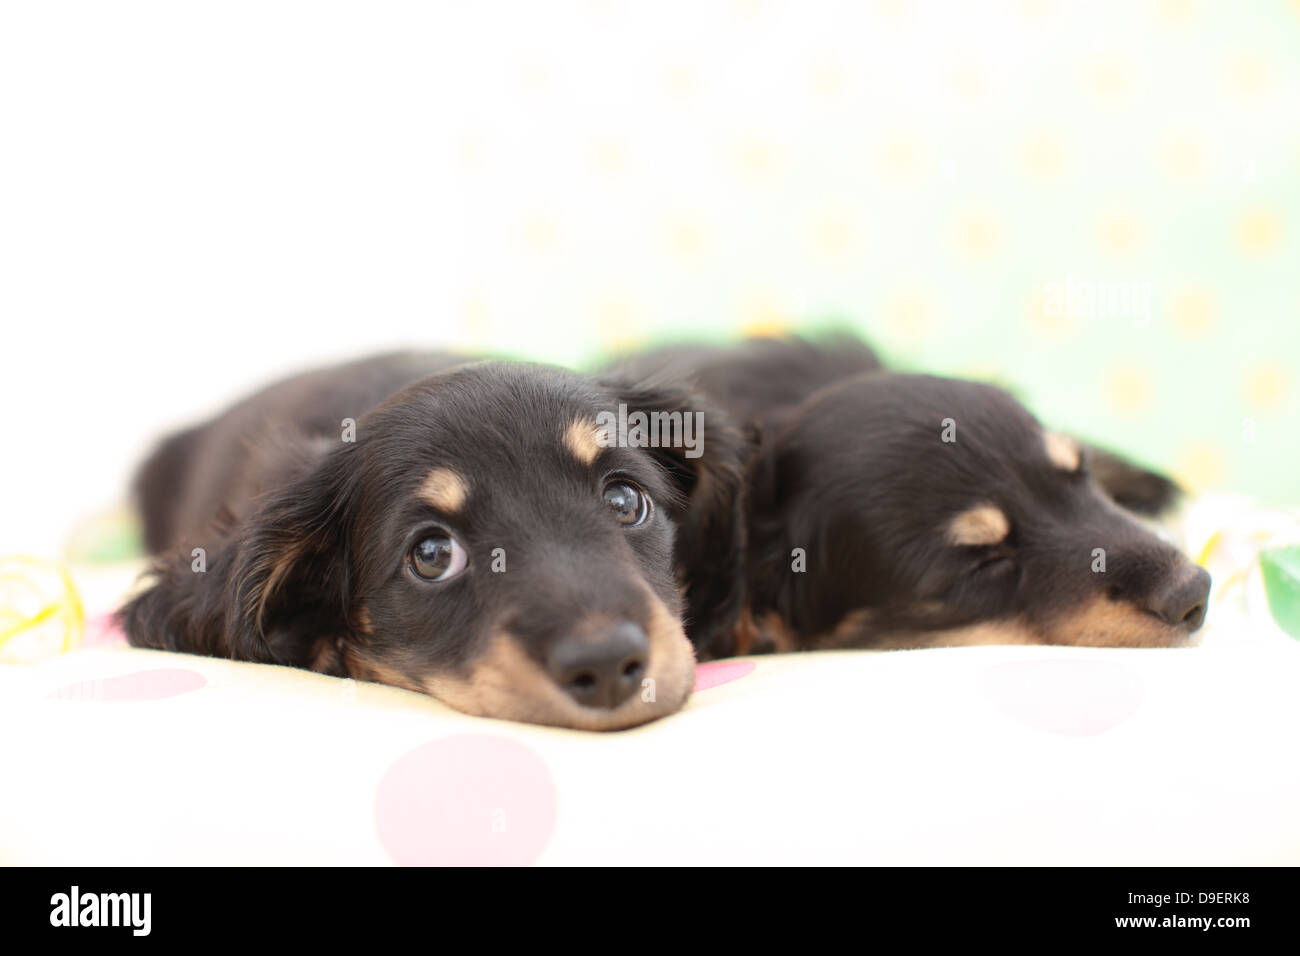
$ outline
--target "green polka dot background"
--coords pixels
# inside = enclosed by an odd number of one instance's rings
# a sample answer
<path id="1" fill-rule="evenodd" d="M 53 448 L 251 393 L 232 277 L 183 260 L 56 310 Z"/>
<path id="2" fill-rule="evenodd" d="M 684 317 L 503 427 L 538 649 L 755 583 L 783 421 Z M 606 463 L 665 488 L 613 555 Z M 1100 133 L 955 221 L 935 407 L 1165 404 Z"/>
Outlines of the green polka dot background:
<path id="1" fill-rule="evenodd" d="M 563 362 L 588 362 L 609 351 L 686 334 L 706 338 L 836 323 L 864 332 L 896 365 L 995 380 L 1013 389 L 1046 420 L 1170 471 L 1194 492 L 1231 488 L 1273 504 L 1295 502 L 1300 374 L 1300 109 L 1300 5 L 1290 1 L 1233 5 L 1183 0 L 1075 5 L 1045 1 L 936 6 L 899 1 L 828 6 L 824 16 L 775 3 L 735 2 L 700 7 L 701 34 L 733 37 L 727 57 L 688 45 L 626 47 L 645 14 L 618 3 L 584 5 L 580 30 L 609 41 L 609 49 L 575 60 L 516 36 L 470 70 L 487 103 L 464 129 L 459 155 L 468 242 L 452 337 L 456 343 Z"/>

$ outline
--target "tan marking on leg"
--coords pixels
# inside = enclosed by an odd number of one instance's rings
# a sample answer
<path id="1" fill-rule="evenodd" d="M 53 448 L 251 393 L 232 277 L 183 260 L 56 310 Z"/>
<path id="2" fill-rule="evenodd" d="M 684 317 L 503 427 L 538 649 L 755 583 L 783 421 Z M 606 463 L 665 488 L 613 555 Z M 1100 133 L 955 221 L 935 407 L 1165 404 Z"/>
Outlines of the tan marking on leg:
<path id="1" fill-rule="evenodd" d="M 1081 463 L 1081 450 L 1077 441 L 1070 437 L 1056 432 L 1047 431 L 1044 435 L 1044 441 L 1047 457 L 1056 468 L 1063 471 L 1073 473 L 1079 470 Z"/>
<path id="2" fill-rule="evenodd" d="M 800 646 L 798 638 L 777 612 L 767 612 L 760 617 L 757 623 L 758 637 L 751 653 L 787 653 L 799 650 Z"/>
<path id="3" fill-rule="evenodd" d="M 365 637 L 370 637 L 373 633 L 373 627 L 367 607 L 362 606 L 357 611 L 355 617 L 355 627 L 360 634 Z"/>
<path id="4" fill-rule="evenodd" d="M 845 649 L 872 646 L 865 643 L 867 633 L 873 613 L 868 609 L 858 609 L 847 614 L 830 633 L 815 637 L 811 646 L 816 649 Z"/>
<path id="5" fill-rule="evenodd" d="M 759 638 L 759 630 L 754 620 L 750 609 L 747 605 L 741 611 L 733 628 L 733 656 L 746 656 Z"/>
<path id="6" fill-rule="evenodd" d="M 992 505 L 984 504 L 970 509 L 956 516 L 948 525 L 948 539 L 952 544 L 962 546 L 986 546 L 996 544 L 1004 540 L 1010 532 L 1009 522 L 1004 512 Z"/>
<path id="7" fill-rule="evenodd" d="M 741 611 L 733 630 L 734 651 L 729 656 L 740 656 L 777 653 L 788 653 L 803 649 L 799 639 L 777 612 L 769 611 L 756 618 L 748 606 Z"/>
<path id="8" fill-rule="evenodd" d="M 322 637 L 315 640 L 311 653 L 311 659 L 307 669 L 317 672 L 328 673 L 334 671 L 340 662 L 340 644 L 337 638 L 329 637 Z"/>
<path id="9" fill-rule="evenodd" d="M 586 420 L 576 420 L 567 427 L 565 434 L 565 443 L 571 453 L 584 465 L 590 465 L 602 449 L 601 440 L 605 430 L 594 422 Z"/>
<path id="10" fill-rule="evenodd" d="M 442 511 L 452 513 L 459 511 L 463 506 L 468 496 L 468 484 L 461 476 L 446 468 L 434 468 L 421 484 L 418 493 L 421 499 Z"/>

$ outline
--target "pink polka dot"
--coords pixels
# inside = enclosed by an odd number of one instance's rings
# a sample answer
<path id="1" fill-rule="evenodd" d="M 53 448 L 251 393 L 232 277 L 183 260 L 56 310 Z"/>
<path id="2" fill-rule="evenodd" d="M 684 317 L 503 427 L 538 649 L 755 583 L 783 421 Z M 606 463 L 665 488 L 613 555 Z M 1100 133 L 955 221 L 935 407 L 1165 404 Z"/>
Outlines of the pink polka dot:
<path id="1" fill-rule="evenodd" d="M 696 666 L 694 691 L 697 692 L 721 685 L 741 678 L 753 672 L 756 666 L 753 661 L 733 660 L 724 660 Z"/>
<path id="2" fill-rule="evenodd" d="M 380 839 L 391 858 L 400 865 L 427 866 L 519 866 L 533 863 L 547 846 L 555 826 L 557 797 L 555 785 L 547 766 L 531 749 L 510 739 L 490 735 L 470 734 L 444 737 L 412 749 L 396 760 L 384 773 L 377 791 L 375 813 Z"/>
<path id="3" fill-rule="evenodd" d="M 114 613 L 106 613 L 87 620 L 85 630 L 84 645 L 93 647 L 118 645 L 127 643 L 125 632 L 121 629 Z"/>
<path id="4" fill-rule="evenodd" d="M 138 671 L 110 677 L 87 680 L 66 685 L 50 692 L 47 697 L 87 702 L 94 701 L 105 702 L 150 701 L 172 697 L 203 688 L 207 683 L 206 678 L 197 672 L 181 668 L 165 668 Z"/>
<path id="5" fill-rule="evenodd" d="M 1003 663 L 990 667 L 985 675 L 985 688 L 1002 712 L 1013 719 L 1040 730 L 1068 736 L 1082 736 L 1100 734 L 1124 722 L 1137 711 L 1143 696 L 1143 682 L 1140 675 L 1123 665 L 1110 661 L 1067 659 Z"/>

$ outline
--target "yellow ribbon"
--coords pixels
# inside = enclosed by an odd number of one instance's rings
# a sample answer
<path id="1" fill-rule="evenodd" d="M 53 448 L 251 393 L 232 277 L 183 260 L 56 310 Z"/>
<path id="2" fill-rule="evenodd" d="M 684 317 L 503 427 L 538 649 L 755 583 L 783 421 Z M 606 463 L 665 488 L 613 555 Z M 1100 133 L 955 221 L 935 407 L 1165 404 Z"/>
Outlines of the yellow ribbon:
<path id="1" fill-rule="evenodd" d="M 63 625 L 57 654 L 68 651 L 80 643 L 84 634 L 85 618 L 82 602 L 68 569 L 58 562 L 24 555 L 0 557 L 0 652 L 11 641 L 53 620 L 61 620 Z M 61 592 L 51 600 L 49 592 L 56 589 Z M 38 603 L 38 610 L 29 610 L 32 603 Z M 18 605 L 25 597 L 27 609 Z"/>

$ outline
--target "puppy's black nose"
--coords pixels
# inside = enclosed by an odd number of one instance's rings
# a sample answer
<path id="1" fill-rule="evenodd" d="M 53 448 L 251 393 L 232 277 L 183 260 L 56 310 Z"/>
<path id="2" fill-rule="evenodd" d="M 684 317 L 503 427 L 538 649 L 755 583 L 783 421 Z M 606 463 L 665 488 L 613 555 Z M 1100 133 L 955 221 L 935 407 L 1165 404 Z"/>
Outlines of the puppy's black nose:
<path id="1" fill-rule="evenodd" d="M 613 708 L 625 701 L 640 685 L 646 673 L 649 651 L 648 637 L 641 627 L 628 620 L 596 633 L 564 637 L 555 644 L 548 656 L 548 669 L 558 684 L 579 703 L 590 707 Z"/>
<path id="2" fill-rule="evenodd" d="M 1197 567 L 1192 574 L 1173 584 L 1155 592 L 1148 601 L 1146 609 L 1171 626 L 1183 626 L 1190 632 L 1199 629 L 1204 622 L 1211 582 L 1211 577 L 1204 569 Z"/>

